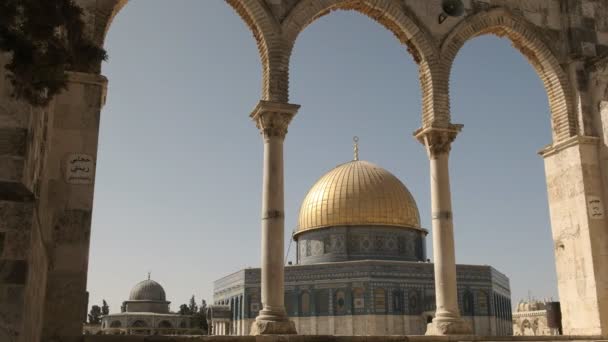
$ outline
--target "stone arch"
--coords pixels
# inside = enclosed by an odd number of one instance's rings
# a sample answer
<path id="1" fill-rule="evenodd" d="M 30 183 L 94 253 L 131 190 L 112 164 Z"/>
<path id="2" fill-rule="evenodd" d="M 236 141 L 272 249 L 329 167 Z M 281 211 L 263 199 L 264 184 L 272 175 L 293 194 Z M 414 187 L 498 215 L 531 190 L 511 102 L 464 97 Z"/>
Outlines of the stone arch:
<path id="1" fill-rule="evenodd" d="M 143 328 L 148 327 L 148 324 L 143 320 L 135 320 L 130 326 L 130 327 L 135 328 Z"/>
<path id="2" fill-rule="evenodd" d="M 387 294 L 385 289 L 383 288 L 378 287 L 373 290 L 373 302 L 374 312 L 377 313 L 386 313 L 388 308 L 387 305 L 386 300 Z"/>
<path id="3" fill-rule="evenodd" d="M 256 41 L 262 66 L 262 77 L 263 81 L 262 92 L 262 99 L 279 101 L 286 100 L 286 96 L 278 84 L 272 84 L 271 80 L 279 78 L 273 75 L 273 72 L 270 67 L 271 62 L 270 51 L 277 50 L 274 47 L 282 43 L 278 24 L 269 10 L 258 1 L 254 0 L 225 0 L 232 7 L 245 23 L 251 31 Z M 105 38 L 113 20 L 123 7 L 127 4 L 129 0 L 108 0 L 95 3 L 101 3 L 89 11 L 95 14 L 94 26 L 92 28 L 92 32 L 94 40 L 98 45 L 103 46 Z M 84 2 L 84 0 L 76 0 L 79 2 Z"/>
<path id="4" fill-rule="evenodd" d="M 260 55 L 263 70 L 262 79 L 262 99 L 270 101 L 287 102 L 288 96 L 286 87 L 275 81 L 283 78 L 281 75 L 287 72 L 279 68 L 271 67 L 275 64 L 280 64 L 281 57 L 277 62 L 275 51 L 282 51 L 283 43 L 280 33 L 280 27 L 273 15 L 266 6 L 263 6 L 258 0 L 226 0 L 227 3 L 236 11 L 252 32 L 257 44 Z"/>
<path id="5" fill-rule="evenodd" d="M 468 289 L 464 291 L 462 299 L 462 307 L 463 315 L 466 316 L 472 316 L 475 314 L 474 309 L 474 298 L 473 293 L 469 290 Z"/>
<path id="6" fill-rule="evenodd" d="M 300 33 L 307 27 L 318 19 L 336 10 L 354 10 L 370 18 L 392 32 L 401 44 L 405 45 L 407 49 L 419 67 L 419 75 L 423 99 L 422 103 L 423 123 L 433 117 L 433 111 L 442 110 L 434 106 L 444 102 L 434 101 L 436 97 L 442 95 L 434 91 L 434 80 L 437 76 L 439 56 L 437 45 L 432 37 L 418 21 L 413 13 L 399 0 L 328 0 L 324 1 L 312 0 L 303 0 L 298 2 L 281 24 L 281 29 L 288 47 L 285 64 L 279 66 L 287 69 L 296 40 Z M 288 74 L 282 82 L 288 85 Z"/>
<path id="7" fill-rule="evenodd" d="M 163 320 L 158 324 L 158 328 L 163 329 L 168 329 L 173 328 L 173 327 L 172 323 L 167 320 Z"/>
<path id="8" fill-rule="evenodd" d="M 311 311 L 310 305 L 311 303 L 310 296 L 310 292 L 306 290 L 302 291 L 299 297 L 299 302 L 300 300 L 299 307 L 299 312 L 300 316 L 307 315 L 309 315 Z"/>
<path id="9" fill-rule="evenodd" d="M 487 34 L 491 34 L 508 38 L 516 49 L 522 53 L 536 71 L 543 83 L 547 93 L 551 114 L 551 119 L 554 143 L 578 134 L 578 123 L 574 107 L 568 76 L 560 65 L 556 56 L 530 23 L 525 18 L 513 14 L 503 8 L 498 8 L 476 14 L 466 18 L 453 29 L 444 40 L 441 45 L 442 68 L 445 68 L 446 79 L 443 85 L 449 94 L 449 77 L 455 57 L 466 42 L 475 37 Z M 433 121 L 444 122 L 450 122 L 449 109 L 444 117 L 436 117 Z"/>

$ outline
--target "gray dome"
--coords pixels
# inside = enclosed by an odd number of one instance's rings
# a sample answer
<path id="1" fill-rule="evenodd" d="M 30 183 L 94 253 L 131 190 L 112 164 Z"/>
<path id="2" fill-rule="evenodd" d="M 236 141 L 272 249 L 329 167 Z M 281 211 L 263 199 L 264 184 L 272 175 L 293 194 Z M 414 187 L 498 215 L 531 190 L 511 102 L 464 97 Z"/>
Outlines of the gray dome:
<path id="1" fill-rule="evenodd" d="M 129 300 L 132 301 L 166 301 L 166 295 L 164 290 L 162 286 L 156 282 L 152 280 L 148 279 L 141 282 L 134 286 L 130 293 Z"/>

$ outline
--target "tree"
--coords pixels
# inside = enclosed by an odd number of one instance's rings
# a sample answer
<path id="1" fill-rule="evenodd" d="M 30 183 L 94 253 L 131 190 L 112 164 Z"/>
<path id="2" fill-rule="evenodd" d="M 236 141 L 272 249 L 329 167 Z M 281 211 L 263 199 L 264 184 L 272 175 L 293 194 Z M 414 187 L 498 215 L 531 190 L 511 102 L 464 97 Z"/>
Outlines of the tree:
<path id="1" fill-rule="evenodd" d="M 196 314 L 198 311 L 198 307 L 196 303 L 195 297 L 193 294 L 190 300 L 188 308 L 189 308 L 190 314 Z"/>
<path id="2" fill-rule="evenodd" d="M 89 323 L 92 324 L 99 324 L 101 320 L 102 311 L 100 307 L 97 305 L 93 305 L 91 308 L 90 312 L 88 315 Z"/>
<path id="3" fill-rule="evenodd" d="M 180 305 L 180 308 L 178 313 L 181 315 L 188 315 L 192 314 L 190 312 L 189 306 L 187 304 L 184 304 Z"/>
<path id="4" fill-rule="evenodd" d="M 102 299 L 102 304 L 101 311 L 102 315 L 109 315 L 109 307 L 105 299 L 103 301 Z"/>
<path id="5" fill-rule="evenodd" d="M 22 99 L 35 106 L 44 106 L 67 85 L 67 71 L 91 72 L 102 60 L 107 60 L 107 53 L 84 36 L 85 23 L 82 19 L 83 10 L 71 0 L 1 0 L 0 5 L 0 51 L 10 53 L 10 59 L 5 67 L 8 72 L 7 76 L 13 87 L 13 96 L 18 99 Z"/>
<path id="6" fill-rule="evenodd" d="M 207 304 L 205 300 L 203 299 L 200 306 L 199 312 L 200 326 L 202 330 L 206 332 L 208 331 L 207 312 Z"/>

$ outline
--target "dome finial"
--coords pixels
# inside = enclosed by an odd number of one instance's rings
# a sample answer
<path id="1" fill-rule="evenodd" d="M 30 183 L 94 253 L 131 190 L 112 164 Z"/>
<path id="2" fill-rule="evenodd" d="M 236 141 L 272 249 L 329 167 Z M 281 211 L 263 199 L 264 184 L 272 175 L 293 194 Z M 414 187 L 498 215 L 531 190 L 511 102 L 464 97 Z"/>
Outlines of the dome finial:
<path id="1" fill-rule="evenodd" d="M 146 279 L 150 280 L 151 278 L 151 271 L 149 271 L 148 274 L 148 278 Z"/>
<path id="2" fill-rule="evenodd" d="M 354 161 L 358 161 L 359 159 L 359 148 L 358 144 L 359 138 L 358 136 L 354 136 L 353 138 L 354 146 Z"/>

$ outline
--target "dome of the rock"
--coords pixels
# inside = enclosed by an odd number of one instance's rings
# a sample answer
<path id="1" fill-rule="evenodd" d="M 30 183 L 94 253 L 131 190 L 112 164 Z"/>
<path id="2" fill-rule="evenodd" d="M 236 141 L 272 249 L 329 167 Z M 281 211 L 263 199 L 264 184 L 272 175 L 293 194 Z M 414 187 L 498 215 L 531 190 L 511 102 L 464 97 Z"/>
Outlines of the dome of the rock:
<path id="1" fill-rule="evenodd" d="M 372 163 L 365 161 L 354 160 L 340 165 L 323 175 L 312 187 L 306 196 L 300 209 L 296 235 L 306 231 L 335 226 L 388 226 L 420 229 L 419 213 L 415 200 L 403 183 L 388 171 Z"/>

